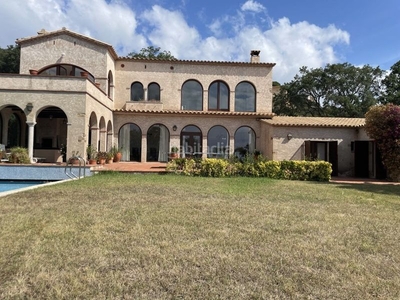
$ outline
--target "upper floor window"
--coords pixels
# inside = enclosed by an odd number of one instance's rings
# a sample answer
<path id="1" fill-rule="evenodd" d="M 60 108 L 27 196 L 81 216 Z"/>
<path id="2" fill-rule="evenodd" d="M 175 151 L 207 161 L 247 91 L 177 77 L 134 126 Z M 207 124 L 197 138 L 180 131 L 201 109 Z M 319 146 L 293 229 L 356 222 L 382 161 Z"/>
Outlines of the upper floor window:
<path id="1" fill-rule="evenodd" d="M 227 85 L 223 82 L 221 81 L 216 81 L 210 85 L 208 95 L 208 109 L 211 110 L 229 110 L 229 89 Z"/>
<path id="2" fill-rule="evenodd" d="M 113 75 L 111 71 L 111 69 L 108 74 L 108 80 L 107 93 L 108 97 L 112 99 L 113 97 L 113 90 L 114 84 L 113 79 Z"/>
<path id="3" fill-rule="evenodd" d="M 254 87 L 251 83 L 247 82 L 241 82 L 236 86 L 235 93 L 235 111 L 240 112 L 255 112 L 256 110 L 256 92 Z"/>
<path id="4" fill-rule="evenodd" d="M 133 82 L 131 86 L 131 101 L 143 101 L 144 99 L 144 92 L 143 85 L 139 82 Z"/>
<path id="5" fill-rule="evenodd" d="M 184 83 L 182 87 L 182 93 L 181 106 L 182 110 L 194 110 L 198 111 L 203 109 L 203 89 L 200 83 L 194 80 L 189 80 Z"/>
<path id="6" fill-rule="evenodd" d="M 95 80 L 94 76 L 89 73 L 85 70 L 81 68 L 74 65 L 66 64 L 57 64 L 59 65 L 54 65 L 44 69 L 39 72 L 40 75 L 55 76 L 72 76 L 76 77 L 87 76 L 90 81 L 94 82 Z"/>
<path id="7" fill-rule="evenodd" d="M 153 100 L 160 101 L 160 88 L 159 84 L 153 82 L 148 85 L 148 99 L 149 101 Z"/>

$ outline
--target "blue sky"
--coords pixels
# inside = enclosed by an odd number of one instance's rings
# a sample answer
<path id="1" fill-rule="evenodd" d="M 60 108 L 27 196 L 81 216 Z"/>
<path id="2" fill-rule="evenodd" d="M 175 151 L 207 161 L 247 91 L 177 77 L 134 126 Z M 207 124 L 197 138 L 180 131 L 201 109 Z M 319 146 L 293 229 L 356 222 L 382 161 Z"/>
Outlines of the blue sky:
<path id="1" fill-rule="evenodd" d="M 181 59 L 237 61 L 248 61 L 250 50 L 255 49 L 261 50 L 261 61 L 277 63 L 273 73 L 274 79 L 282 83 L 292 80 L 300 67 L 305 66 L 312 68 L 322 67 L 328 63 L 348 62 L 355 65 L 369 64 L 387 70 L 400 59 L 400 40 L 398 36 L 400 29 L 400 0 L 394 0 L 347 0 L 279 0 L 231 0 L 227 1 L 213 0 L 66 0 L 0 0 L 0 24 L 2 31 L 0 38 L 0 46 L 4 47 L 14 43 L 15 39 L 34 35 L 41 29 L 56 30 L 62 27 L 84 34 L 111 44 L 121 56 L 149 45 L 159 46 Z"/>

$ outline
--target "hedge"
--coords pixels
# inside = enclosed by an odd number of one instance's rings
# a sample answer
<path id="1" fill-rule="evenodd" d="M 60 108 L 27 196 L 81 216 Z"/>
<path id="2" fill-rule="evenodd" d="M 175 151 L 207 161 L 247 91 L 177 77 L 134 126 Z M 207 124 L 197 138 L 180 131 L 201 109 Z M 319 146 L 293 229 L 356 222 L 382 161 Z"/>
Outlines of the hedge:
<path id="1" fill-rule="evenodd" d="M 239 176 L 254 177 L 266 177 L 276 179 L 319 181 L 328 181 L 331 179 L 332 167 L 329 162 L 321 161 L 295 161 L 291 160 L 277 161 L 267 161 L 263 159 L 247 159 L 243 161 L 211 158 L 203 159 L 190 159 L 181 158 L 170 161 L 167 165 L 167 170 L 179 174 L 190 176 L 219 177 Z"/>

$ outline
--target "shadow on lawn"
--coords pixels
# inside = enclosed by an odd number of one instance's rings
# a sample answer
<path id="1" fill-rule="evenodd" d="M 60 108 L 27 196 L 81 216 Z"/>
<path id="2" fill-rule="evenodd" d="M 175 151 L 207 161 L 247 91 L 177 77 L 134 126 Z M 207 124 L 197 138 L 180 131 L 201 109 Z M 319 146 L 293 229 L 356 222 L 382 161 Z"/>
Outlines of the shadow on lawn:
<path id="1" fill-rule="evenodd" d="M 334 184 L 339 188 L 344 189 L 352 189 L 361 191 L 366 192 L 383 194 L 390 195 L 400 196 L 400 185 L 391 184 L 391 183 L 384 184 L 362 183 L 331 183 Z"/>

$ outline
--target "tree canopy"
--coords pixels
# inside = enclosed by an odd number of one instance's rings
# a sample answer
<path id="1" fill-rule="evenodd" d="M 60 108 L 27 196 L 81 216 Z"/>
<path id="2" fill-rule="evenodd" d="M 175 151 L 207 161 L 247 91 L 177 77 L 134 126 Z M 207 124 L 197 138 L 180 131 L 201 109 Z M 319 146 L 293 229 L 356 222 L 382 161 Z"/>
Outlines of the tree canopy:
<path id="1" fill-rule="evenodd" d="M 400 105 L 400 61 L 399 61 L 393 65 L 390 69 L 390 73 L 382 80 L 382 83 L 384 90 L 383 94 L 381 98 L 381 102 L 384 104 L 388 103 L 392 103 L 398 105 Z"/>
<path id="2" fill-rule="evenodd" d="M 135 52 L 128 53 L 128 57 L 137 58 L 149 58 L 167 60 L 176 60 L 176 58 L 172 55 L 170 51 L 165 51 L 167 50 L 161 51 L 161 47 L 149 46 L 146 48 L 142 48 L 139 53 Z"/>
<path id="3" fill-rule="evenodd" d="M 364 117 L 370 106 L 376 104 L 381 94 L 380 81 L 382 74 L 382 70 L 378 67 L 374 68 L 368 65 L 361 67 L 357 67 L 347 63 L 340 64 L 329 64 L 323 68 L 309 69 L 305 67 L 300 68 L 299 73 L 292 81 L 281 86 L 280 92 L 274 97 L 273 110 L 277 115 L 300 116 L 321 116 L 344 117 Z"/>
<path id="4" fill-rule="evenodd" d="M 400 106 L 389 104 L 384 105 L 372 106 L 366 115 L 366 123 L 365 127 L 366 131 L 371 138 L 375 140 L 382 156 L 382 161 L 386 168 L 389 177 L 393 180 L 400 181 Z"/>
<path id="5" fill-rule="evenodd" d="M 0 73 L 19 73 L 20 59 L 20 47 L 16 45 L 10 45 L 6 47 L 8 48 L 0 48 Z"/>

